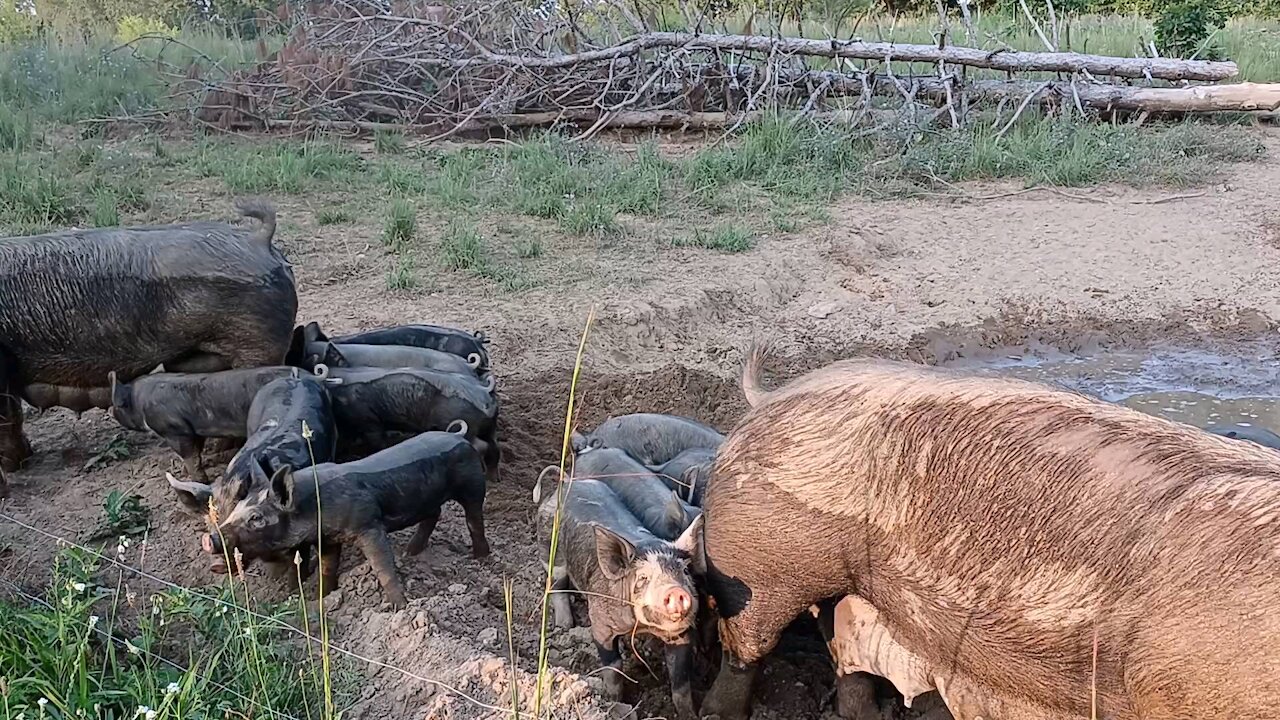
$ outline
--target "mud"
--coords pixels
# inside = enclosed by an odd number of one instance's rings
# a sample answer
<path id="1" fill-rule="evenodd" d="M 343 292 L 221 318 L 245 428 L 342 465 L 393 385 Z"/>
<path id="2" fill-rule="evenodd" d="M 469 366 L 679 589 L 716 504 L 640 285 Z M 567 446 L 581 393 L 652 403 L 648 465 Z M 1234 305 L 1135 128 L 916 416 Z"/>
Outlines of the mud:
<path id="1" fill-rule="evenodd" d="M 1086 205 L 1056 196 L 1023 196 L 984 204 L 843 202 L 832 209 L 833 224 L 802 234 L 762 238 L 758 249 L 737 257 L 655 245 L 621 246 L 607 256 L 595 248 L 548 240 L 547 254 L 565 267 L 587 268 L 580 276 L 514 295 L 498 293 L 475 278 L 447 275 L 448 289 L 415 296 L 387 295 L 383 285 L 388 259 L 368 249 L 378 230 L 314 227 L 302 207 L 280 211 L 298 222 L 284 240 L 299 279 L 302 319 L 319 321 L 333 334 L 404 322 L 430 322 L 486 331 L 500 395 L 504 464 L 486 502 L 491 559 L 471 560 L 460 510 L 448 508 L 426 553 L 400 563 L 412 603 L 404 612 L 390 612 L 360 553 L 348 553 L 341 589 L 328 599 L 336 645 L 366 659 L 350 660 L 361 686 L 346 718 L 497 717 L 507 715 L 512 681 L 527 701 L 532 695 L 544 570 L 534 539 L 530 490 L 540 467 L 558 460 L 575 352 L 589 308 L 596 311 L 579 388 L 577 423 L 588 428 L 613 413 L 668 412 L 693 417 L 728 432 L 746 408 L 735 379 L 744 346 L 755 336 L 779 337 L 783 357 L 771 369 L 771 383 L 843 356 L 870 353 L 1052 381 L 1192 424 L 1249 422 L 1280 428 L 1276 323 L 1280 315 L 1280 255 L 1262 218 L 1240 210 L 1268 206 L 1280 169 L 1271 159 L 1242 171 L 1230 187 L 1184 202 L 1151 206 L 1132 203 L 1157 196 L 1128 190 L 1097 190 L 1109 203 Z M 196 540 L 203 523 L 180 510 L 163 479 L 166 469 L 182 477 L 180 462 L 153 437 L 125 432 L 129 457 L 89 471 L 84 463 L 121 431 L 103 411 L 30 413 L 28 429 L 37 453 L 30 466 L 11 478 L 12 498 L 0 503 L 0 512 L 60 537 L 75 538 L 98 521 L 108 491 L 138 492 L 154 513 L 148 538 L 132 548 L 129 563 L 166 582 L 197 587 L 216 583 Z M 810 623 L 801 621 L 766 668 L 756 718 L 831 718 L 832 669 Z M 615 712 L 594 696 L 596 659 L 585 627 L 552 634 L 550 660 L 560 674 L 550 699 L 556 717 L 602 717 Z M 0 579 L 37 589 L 48 577 L 55 543 L 0 519 Z M 633 698 L 638 718 L 670 714 L 660 655 L 644 647 L 625 668 L 638 682 Z M 282 600 L 297 590 L 250 572 L 249 587 L 262 600 Z M 504 587 L 513 585 L 513 637 L 508 645 Z M 144 593 L 156 583 L 134 576 L 129 589 Z M 510 646 L 517 655 L 515 676 L 507 660 Z"/>

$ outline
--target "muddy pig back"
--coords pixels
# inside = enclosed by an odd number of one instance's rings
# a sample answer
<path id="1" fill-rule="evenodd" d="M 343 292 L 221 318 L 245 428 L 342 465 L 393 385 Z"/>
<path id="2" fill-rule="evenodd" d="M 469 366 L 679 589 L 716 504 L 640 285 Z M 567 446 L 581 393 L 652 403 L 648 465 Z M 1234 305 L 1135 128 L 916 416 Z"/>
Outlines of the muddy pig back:
<path id="1" fill-rule="evenodd" d="M 239 483 L 252 484 L 252 464 L 259 464 L 268 475 L 285 466 L 298 469 L 333 461 L 336 447 L 336 435 L 330 399 L 322 383 L 315 379 L 286 377 L 270 381 L 255 396 L 249 411 L 246 429 L 250 434 L 244 446 L 230 462 L 219 482 L 239 496 L 252 492 L 255 488 L 238 489 Z"/>
<path id="2" fill-rule="evenodd" d="M 573 470 L 575 479 L 591 479 L 599 481 L 611 489 L 628 509 L 647 529 L 660 539 L 671 541 L 682 535 L 693 519 L 686 506 L 664 482 L 624 451 L 616 448 L 601 448 L 586 451 L 576 457 Z"/>
<path id="3" fill-rule="evenodd" d="M 390 369 L 409 368 L 419 368 L 477 378 L 480 369 L 481 357 L 474 353 L 468 358 L 433 349 L 399 345 L 343 344 L 325 342 L 307 344 L 306 360 L 313 370 L 315 366 L 322 363 L 330 367 L 373 367 Z M 485 383 L 492 375 L 486 375 L 480 379 Z"/>
<path id="4" fill-rule="evenodd" d="M 716 456 L 716 448 L 690 448 L 680 453 L 663 465 L 646 466 L 683 499 L 695 506 L 699 506 L 702 493 Z"/>
<path id="5" fill-rule="evenodd" d="M 638 413 L 608 418 L 587 436 L 574 433 L 573 444 L 576 451 L 594 447 L 618 448 L 626 451 L 644 465 L 662 465 L 682 452 L 692 448 L 717 448 L 724 441 L 724 436 L 714 429 L 700 422 L 684 417 L 652 413 Z"/>
<path id="6" fill-rule="evenodd" d="M 242 214 L 260 221 L 256 230 L 212 222 L 68 231 L 0 240 L 0 301 L 7 309 L 0 316 L 0 345 L 15 354 L 23 386 L 38 384 L 84 388 L 105 387 L 108 373 L 115 371 L 121 380 L 130 380 L 163 364 L 169 369 L 185 369 L 185 363 L 204 371 L 280 363 L 287 348 L 297 308 L 295 281 L 290 266 L 271 241 L 275 228 L 275 209 L 262 202 L 240 202 Z"/>
<path id="7" fill-rule="evenodd" d="M 478 368 L 486 369 L 490 367 L 489 356 L 486 348 L 487 340 L 480 332 L 470 332 L 442 326 L 423 324 L 414 324 L 383 328 L 331 338 L 333 342 L 340 344 L 399 345 L 431 349 L 453 354 L 470 361 L 473 355 L 479 358 Z"/>

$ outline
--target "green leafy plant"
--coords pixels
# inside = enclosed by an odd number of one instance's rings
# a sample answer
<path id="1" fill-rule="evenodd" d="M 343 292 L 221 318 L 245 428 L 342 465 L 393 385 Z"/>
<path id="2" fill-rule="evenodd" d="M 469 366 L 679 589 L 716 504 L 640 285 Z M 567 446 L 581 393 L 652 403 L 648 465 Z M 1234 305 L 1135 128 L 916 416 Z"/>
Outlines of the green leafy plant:
<path id="1" fill-rule="evenodd" d="M 115 433 L 108 441 L 102 450 L 90 457 L 83 467 L 86 472 L 106 467 L 118 461 L 128 459 L 131 454 L 131 448 L 121 433 Z"/>
<path id="2" fill-rule="evenodd" d="M 1156 44 L 1163 56 L 1183 58 L 1195 57 L 1199 59 L 1214 60 L 1221 58 L 1224 50 L 1212 40 L 1215 33 L 1226 25 L 1227 14 L 1217 0 L 1175 0 L 1162 8 L 1156 18 L 1154 28 Z"/>
<path id="3" fill-rule="evenodd" d="M 150 509 L 143 502 L 143 498 L 138 495 L 127 495 L 117 490 L 113 490 L 106 497 L 103 507 L 103 518 L 95 528 L 89 532 L 86 541 L 92 541 L 108 537 L 124 537 L 141 535 L 149 529 Z"/>

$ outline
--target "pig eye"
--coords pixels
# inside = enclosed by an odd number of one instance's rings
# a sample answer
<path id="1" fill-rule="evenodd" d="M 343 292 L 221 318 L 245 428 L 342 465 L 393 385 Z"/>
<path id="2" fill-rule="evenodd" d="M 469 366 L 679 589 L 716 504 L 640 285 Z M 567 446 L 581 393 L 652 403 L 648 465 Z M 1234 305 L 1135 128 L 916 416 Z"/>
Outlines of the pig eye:
<path id="1" fill-rule="evenodd" d="M 248 524 L 251 528 L 258 529 L 262 528 L 265 524 L 265 518 L 259 513 L 254 512 L 248 519 Z"/>

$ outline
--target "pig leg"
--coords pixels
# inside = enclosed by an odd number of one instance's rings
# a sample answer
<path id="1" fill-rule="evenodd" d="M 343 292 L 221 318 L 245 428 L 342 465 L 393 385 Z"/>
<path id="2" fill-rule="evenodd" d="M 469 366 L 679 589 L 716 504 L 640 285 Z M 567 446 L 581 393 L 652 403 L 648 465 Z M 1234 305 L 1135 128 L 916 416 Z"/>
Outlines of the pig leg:
<path id="1" fill-rule="evenodd" d="M 342 549 L 342 545 L 336 542 L 326 543 L 321 546 L 320 560 L 321 576 L 317 596 L 322 597 L 336 588 L 338 584 Z"/>
<path id="2" fill-rule="evenodd" d="M 490 547 L 485 534 L 483 510 L 484 500 L 483 485 L 479 485 L 480 493 L 472 493 L 479 496 L 466 498 L 461 501 L 471 541 L 472 552 L 473 558 L 484 558 L 490 554 Z"/>
<path id="3" fill-rule="evenodd" d="M 484 437 L 480 438 L 484 446 L 482 450 L 482 457 L 486 470 L 486 478 L 488 482 L 496 482 L 498 477 L 498 467 L 501 461 L 501 452 L 496 435 L 497 435 L 496 427 Z"/>
<path id="4" fill-rule="evenodd" d="M 558 566 L 553 568 L 553 581 L 551 587 L 551 602 L 554 624 L 558 627 L 565 629 L 573 627 L 573 621 L 570 592 L 574 589 L 566 568 Z"/>
<path id="5" fill-rule="evenodd" d="M 204 439 L 196 436 L 174 435 L 164 437 L 168 445 L 181 457 L 190 476 L 195 480 L 204 484 L 210 484 L 202 465 L 201 458 L 204 445 Z"/>
<path id="6" fill-rule="evenodd" d="M 384 529 L 379 526 L 357 536 L 357 543 L 368 560 L 386 593 L 393 609 L 402 609 L 408 605 L 402 582 L 396 569 L 389 539 Z"/>
<path id="7" fill-rule="evenodd" d="M 623 683 L 624 677 L 622 668 L 623 664 L 622 656 L 618 648 L 618 639 L 612 636 L 601 642 L 596 631 L 597 626 L 593 624 L 592 629 L 601 668 L 601 677 L 604 684 L 606 697 L 613 701 L 620 701 L 623 695 L 624 687 Z"/>
<path id="8" fill-rule="evenodd" d="M 702 717 L 717 717 L 721 720 L 744 720 L 749 716 L 753 690 L 759 663 L 743 663 L 733 656 L 729 651 L 725 650 L 722 656 L 721 668 L 710 690 L 704 700 L 701 711 Z"/>
<path id="9" fill-rule="evenodd" d="M 427 546 L 441 515 L 439 511 L 430 516 L 420 522 L 416 531 L 406 548 L 405 552 L 406 556 L 415 556 L 421 553 Z"/>
<path id="10" fill-rule="evenodd" d="M 32 454 L 32 449 L 23 432 L 23 416 L 21 399 L 14 365 L 7 353 L 0 349 L 0 470 L 7 472 L 16 472 Z M 5 484 L 0 480 L 0 489 Z"/>
<path id="11" fill-rule="evenodd" d="M 678 643 L 665 645 L 665 657 L 672 690 L 672 698 L 677 717 L 683 720 L 689 720 L 696 717 L 693 701 L 692 688 L 693 662 L 693 632 L 689 631 Z"/>
<path id="12" fill-rule="evenodd" d="M 863 672 L 855 672 L 836 676 L 836 714 L 845 720 L 878 720 L 883 716 L 877 701 L 875 684 L 871 675 Z"/>
<path id="13" fill-rule="evenodd" d="M 864 672 L 854 672 L 846 674 L 837 674 L 835 681 L 835 708 L 837 715 L 845 720 L 878 720 L 881 716 L 873 676 Z M 828 648 L 834 647 L 835 637 L 835 607 L 841 598 L 835 597 L 817 603 L 818 612 L 816 616 L 818 628 Z"/>

